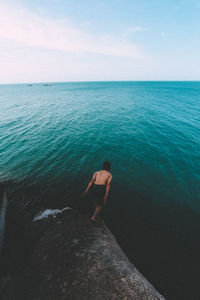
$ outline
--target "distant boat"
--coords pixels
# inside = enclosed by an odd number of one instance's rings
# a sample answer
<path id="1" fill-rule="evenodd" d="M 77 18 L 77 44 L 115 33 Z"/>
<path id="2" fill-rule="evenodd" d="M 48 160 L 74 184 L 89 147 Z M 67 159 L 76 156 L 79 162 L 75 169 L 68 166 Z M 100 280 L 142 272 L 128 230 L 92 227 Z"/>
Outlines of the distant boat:
<path id="1" fill-rule="evenodd" d="M 43 86 L 52 86 L 52 84 L 43 84 Z"/>
<path id="2" fill-rule="evenodd" d="M 28 84 L 27 86 L 32 86 L 32 84 Z"/>

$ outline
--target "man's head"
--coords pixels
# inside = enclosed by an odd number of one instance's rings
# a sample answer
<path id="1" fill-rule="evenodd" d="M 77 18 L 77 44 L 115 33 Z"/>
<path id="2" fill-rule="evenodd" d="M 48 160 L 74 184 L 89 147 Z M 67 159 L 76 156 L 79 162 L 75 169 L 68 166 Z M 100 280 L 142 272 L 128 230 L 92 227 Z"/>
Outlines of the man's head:
<path id="1" fill-rule="evenodd" d="M 105 170 L 110 171 L 111 167 L 111 163 L 109 161 L 105 161 L 103 164 L 102 168 Z"/>

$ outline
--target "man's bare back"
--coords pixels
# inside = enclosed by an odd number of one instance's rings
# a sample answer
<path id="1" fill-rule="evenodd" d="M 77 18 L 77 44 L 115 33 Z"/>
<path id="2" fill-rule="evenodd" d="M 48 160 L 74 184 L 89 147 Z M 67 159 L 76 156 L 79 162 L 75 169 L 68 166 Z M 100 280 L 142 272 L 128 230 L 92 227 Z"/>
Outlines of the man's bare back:
<path id="1" fill-rule="evenodd" d="M 99 185 L 107 185 L 107 184 L 109 180 L 109 178 L 113 177 L 112 176 L 111 173 L 106 170 L 101 170 L 96 172 L 95 172 L 93 176 L 94 177 L 93 180 L 94 184 Z"/>

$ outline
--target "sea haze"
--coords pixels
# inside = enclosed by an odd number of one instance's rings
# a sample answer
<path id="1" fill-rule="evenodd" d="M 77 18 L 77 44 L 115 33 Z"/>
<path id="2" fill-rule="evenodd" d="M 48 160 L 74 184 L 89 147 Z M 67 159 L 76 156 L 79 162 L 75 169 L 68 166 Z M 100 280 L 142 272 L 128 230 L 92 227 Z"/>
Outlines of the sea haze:
<path id="1" fill-rule="evenodd" d="M 199 230 L 200 200 L 199 202 L 200 187 L 200 82 L 87 82 L 83 83 L 53 83 L 47 87 L 40 83 L 36 84 L 0 85 L 0 180 L 8 183 L 8 204 L 24 216 L 32 216 L 42 208 L 63 208 L 69 204 L 77 208 L 85 203 L 85 207 L 90 206 L 92 200 L 91 195 L 86 199 L 80 199 L 80 195 L 95 171 L 101 168 L 102 162 L 107 158 L 112 164 L 113 183 L 107 206 L 104 210 L 103 215 L 121 245 L 131 260 L 161 293 L 168 299 L 186 299 L 193 294 L 193 300 L 198 299 L 198 281 L 200 274 L 199 257 L 200 245 Z"/>

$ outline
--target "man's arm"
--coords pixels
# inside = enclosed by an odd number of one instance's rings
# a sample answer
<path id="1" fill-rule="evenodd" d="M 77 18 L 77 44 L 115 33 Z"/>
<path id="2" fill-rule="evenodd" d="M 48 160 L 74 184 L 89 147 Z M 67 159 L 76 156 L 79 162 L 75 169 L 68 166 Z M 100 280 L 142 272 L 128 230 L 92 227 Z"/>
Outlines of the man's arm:
<path id="1" fill-rule="evenodd" d="M 91 186 L 95 181 L 96 177 L 96 171 L 93 175 L 93 176 L 88 185 L 86 189 L 82 195 L 84 195 L 82 196 L 86 195 Z"/>
<path id="2" fill-rule="evenodd" d="M 107 183 L 106 189 L 106 193 L 104 199 L 104 204 L 106 204 L 108 195 L 110 190 L 112 178 L 112 175 L 110 175 L 110 176 Z"/>

